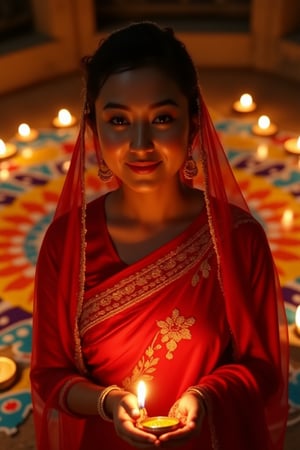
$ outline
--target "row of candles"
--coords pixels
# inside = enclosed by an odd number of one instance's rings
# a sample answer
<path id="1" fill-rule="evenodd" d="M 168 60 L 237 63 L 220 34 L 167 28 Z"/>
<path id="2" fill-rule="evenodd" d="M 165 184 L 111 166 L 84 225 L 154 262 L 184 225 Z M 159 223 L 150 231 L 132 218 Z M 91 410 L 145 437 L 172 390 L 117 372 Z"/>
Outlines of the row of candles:
<path id="1" fill-rule="evenodd" d="M 258 136 L 265 137 L 273 136 L 277 133 L 278 129 L 277 125 L 271 122 L 270 118 L 264 114 L 259 117 L 256 124 L 253 125 L 252 130 L 253 134 Z M 239 100 L 235 101 L 232 106 L 233 110 L 242 114 L 250 113 L 256 110 L 257 106 L 251 95 L 247 93 L 245 93 L 240 96 Z M 77 121 L 76 117 L 71 114 L 68 109 L 64 108 L 59 110 L 57 115 L 52 122 L 53 126 L 57 128 L 66 128 L 75 125 Z M 30 128 L 29 124 L 23 123 L 18 126 L 18 131 L 16 135 L 16 140 L 22 142 L 31 142 L 38 138 L 38 131 Z M 15 154 L 17 150 L 15 145 L 11 143 L 4 143 L 4 141 L 0 139 L 0 160 L 3 159 L 9 158 Z M 284 143 L 285 150 L 300 156 L 300 135 L 296 138 L 287 139 Z"/>
<path id="2" fill-rule="evenodd" d="M 270 118 L 266 115 L 261 115 L 258 119 L 256 124 L 253 125 L 252 130 L 253 134 L 258 136 L 267 137 L 275 135 L 277 133 L 278 129 L 277 125 L 271 122 Z M 249 93 L 245 93 L 240 96 L 239 100 L 235 101 L 232 106 L 233 110 L 239 113 L 244 114 L 250 113 L 256 110 L 257 106 L 251 95 Z M 285 141 L 284 146 L 285 150 L 291 153 L 295 154 L 300 155 L 300 135 L 296 138 L 292 138 Z"/>
<path id="3" fill-rule="evenodd" d="M 58 111 L 57 116 L 53 118 L 52 125 L 56 128 L 66 128 L 71 127 L 75 125 L 77 121 L 76 117 L 72 115 L 68 109 L 63 108 Z M 32 128 L 26 123 L 23 123 L 19 125 L 17 134 L 16 134 L 15 138 L 18 142 L 29 143 L 35 140 L 40 136 L 37 130 Z M 0 159 L 7 159 L 15 155 L 17 151 L 16 145 L 10 142 L 6 143 L 0 138 Z"/>

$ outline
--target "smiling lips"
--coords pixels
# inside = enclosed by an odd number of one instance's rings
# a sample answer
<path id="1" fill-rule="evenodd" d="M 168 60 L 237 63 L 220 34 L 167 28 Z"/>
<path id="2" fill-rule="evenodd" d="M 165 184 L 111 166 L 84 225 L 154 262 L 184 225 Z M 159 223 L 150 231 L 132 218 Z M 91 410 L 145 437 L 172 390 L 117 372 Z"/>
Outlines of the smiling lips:
<path id="1" fill-rule="evenodd" d="M 154 172 L 156 169 L 161 163 L 161 161 L 156 162 L 150 161 L 142 161 L 138 162 L 134 162 L 125 164 L 134 172 L 140 174 L 146 174 Z"/>

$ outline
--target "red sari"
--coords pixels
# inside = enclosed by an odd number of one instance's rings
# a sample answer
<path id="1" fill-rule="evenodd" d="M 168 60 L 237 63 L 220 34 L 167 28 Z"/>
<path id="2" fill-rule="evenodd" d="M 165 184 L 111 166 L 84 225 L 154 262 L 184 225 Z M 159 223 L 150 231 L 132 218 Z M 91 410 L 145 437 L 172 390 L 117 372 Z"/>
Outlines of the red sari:
<path id="1" fill-rule="evenodd" d="M 44 402 L 48 413 L 48 430 L 38 424 L 36 428 L 41 430 L 39 450 L 117 450 L 129 450 L 130 446 L 116 436 L 112 423 L 104 422 L 98 416 L 82 417 L 72 415 L 67 409 L 65 399 L 68 388 L 82 377 L 87 377 L 102 386 L 117 384 L 135 393 L 138 379 L 146 380 L 148 389 L 146 407 L 150 415 L 166 415 L 173 404 L 189 386 L 199 385 L 204 390 L 208 411 L 200 436 L 192 439 L 183 449 L 265 450 L 274 448 L 271 443 L 263 410 L 273 393 L 280 388 L 282 380 L 275 376 L 278 357 L 279 340 L 273 264 L 264 232 L 258 223 L 249 215 L 233 206 L 234 224 L 234 238 L 233 257 L 237 264 L 236 283 L 243 288 L 243 298 L 232 282 L 231 290 L 232 309 L 246 309 L 256 324 L 255 334 L 246 314 L 240 317 L 235 331 L 228 320 L 223 291 L 218 280 L 218 266 L 205 206 L 199 217 L 181 234 L 146 257 L 129 266 L 122 262 L 116 252 L 106 227 L 104 206 L 106 195 L 88 204 L 86 219 L 86 263 L 84 296 L 76 311 L 78 327 L 75 331 L 75 353 L 70 352 L 72 323 L 68 323 L 72 315 L 56 297 L 67 229 L 64 217 L 55 221 L 48 231 L 40 253 L 37 276 L 36 297 L 40 303 L 38 319 L 35 324 L 35 332 L 38 339 L 31 376 L 40 398 L 35 397 L 35 408 Z M 239 351 L 235 348 L 239 339 Z"/>
<path id="2" fill-rule="evenodd" d="M 285 313 L 277 274 L 264 231 L 250 214 L 233 174 L 206 107 L 199 92 L 199 129 L 193 144 L 194 156 L 199 158 L 200 176 L 194 182 L 204 193 L 205 205 L 199 217 L 180 235 L 139 261 L 129 266 L 120 260 L 110 239 L 106 226 L 103 197 L 86 206 L 85 174 L 86 146 L 86 119 L 84 115 L 63 190 L 57 208 L 55 218 L 44 239 L 37 265 L 34 309 L 31 378 L 33 406 L 38 450 L 129 450 L 130 446 L 116 436 L 113 425 L 95 416 L 83 417 L 70 413 L 66 404 L 66 394 L 73 383 L 87 378 L 102 386 L 117 384 L 136 393 L 136 380 L 143 378 L 148 385 L 147 409 L 150 415 L 166 414 L 178 397 L 190 386 L 198 385 L 205 396 L 208 411 L 200 435 L 185 446 L 185 450 L 282 450 L 288 410 L 288 337 Z M 99 142 L 94 134 L 94 150 L 99 157 Z"/>

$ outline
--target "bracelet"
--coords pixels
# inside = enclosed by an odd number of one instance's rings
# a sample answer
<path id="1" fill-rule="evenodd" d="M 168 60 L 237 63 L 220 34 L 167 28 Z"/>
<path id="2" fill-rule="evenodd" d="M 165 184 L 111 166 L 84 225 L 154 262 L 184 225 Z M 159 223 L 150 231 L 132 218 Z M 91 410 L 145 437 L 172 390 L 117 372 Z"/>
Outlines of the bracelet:
<path id="1" fill-rule="evenodd" d="M 190 393 L 195 393 L 199 396 L 200 396 L 205 413 L 207 413 L 207 405 L 205 399 L 205 397 L 203 393 L 199 387 L 195 386 L 190 386 L 186 391 L 186 393 L 192 392 Z"/>
<path id="2" fill-rule="evenodd" d="M 97 399 L 97 411 L 100 417 L 104 420 L 108 421 L 112 421 L 111 417 L 109 417 L 105 410 L 104 405 L 105 400 L 107 396 L 111 391 L 116 390 L 122 390 L 119 386 L 115 385 L 112 385 L 107 387 L 100 391 L 100 392 Z"/>

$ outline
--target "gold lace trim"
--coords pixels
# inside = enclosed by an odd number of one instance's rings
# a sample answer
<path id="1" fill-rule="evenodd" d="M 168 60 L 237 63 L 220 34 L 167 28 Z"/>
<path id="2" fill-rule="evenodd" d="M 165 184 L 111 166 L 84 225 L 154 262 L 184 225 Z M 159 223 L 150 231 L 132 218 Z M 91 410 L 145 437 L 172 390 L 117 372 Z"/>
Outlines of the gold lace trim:
<path id="1" fill-rule="evenodd" d="M 82 336 L 91 328 L 95 325 L 107 319 L 141 301 L 169 285 L 185 274 L 200 261 L 210 248 L 212 244 L 208 226 L 205 225 L 189 239 L 167 254 L 160 258 L 154 263 L 148 265 L 144 268 L 125 278 L 86 301 L 83 306 L 82 314 L 80 320 L 80 331 Z"/>

